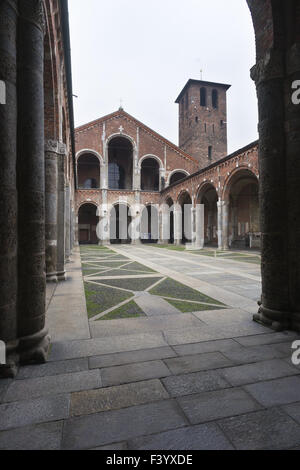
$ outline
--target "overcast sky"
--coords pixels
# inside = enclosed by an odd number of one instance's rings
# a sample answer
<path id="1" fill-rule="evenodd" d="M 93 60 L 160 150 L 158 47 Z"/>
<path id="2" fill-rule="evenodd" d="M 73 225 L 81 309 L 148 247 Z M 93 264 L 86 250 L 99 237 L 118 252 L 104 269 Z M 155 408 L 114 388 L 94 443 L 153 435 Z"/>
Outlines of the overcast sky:
<path id="1" fill-rule="evenodd" d="M 119 108 L 121 97 L 126 111 L 178 145 L 178 106 L 174 102 L 189 78 L 200 79 L 202 68 L 204 80 L 232 84 L 228 94 L 228 136 L 230 153 L 257 139 L 257 110 L 255 86 L 250 77 L 250 69 L 255 63 L 255 42 L 250 14 L 245 0 L 69 0 L 72 53 L 74 94 L 79 96 L 74 99 L 76 126 L 80 125 L 115 111 Z"/>

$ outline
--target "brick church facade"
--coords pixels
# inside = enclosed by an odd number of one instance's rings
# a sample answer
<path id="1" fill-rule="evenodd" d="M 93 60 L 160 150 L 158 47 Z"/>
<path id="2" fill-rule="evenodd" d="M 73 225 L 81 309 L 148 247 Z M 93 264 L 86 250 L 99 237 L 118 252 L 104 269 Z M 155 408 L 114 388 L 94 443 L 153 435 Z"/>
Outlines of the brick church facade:
<path id="1" fill-rule="evenodd" d="M 216 246 L 222 249 L 233 247 L 260 247 L 258 188 L 258 146 L 256 142 L 228 156 L 227 151 L 227 114 L 226 95 L 229 85 L 193 80 L 189 80 L 176 101 L 179 105 L 179 147 L 175 145 L 127 113 L 121 108 L 116 112 L 80 127 L 75 130 L 77 173 L 76 210 L 78 215 L 77 240 L 81 243 L 137 243 L 149 241 L 161 243 L 191 243 L 193 247 Z M 133 241 L 129 234 L 112 239 L 113 211 L 118 213 L 122 206 L 128 207 L 128 219 L 140 232 Z M 185 236 L 182 226 L 184 206 L 188 207 L 189 236 Z M 145 228 L 145 219 L 152 228 Z"/>

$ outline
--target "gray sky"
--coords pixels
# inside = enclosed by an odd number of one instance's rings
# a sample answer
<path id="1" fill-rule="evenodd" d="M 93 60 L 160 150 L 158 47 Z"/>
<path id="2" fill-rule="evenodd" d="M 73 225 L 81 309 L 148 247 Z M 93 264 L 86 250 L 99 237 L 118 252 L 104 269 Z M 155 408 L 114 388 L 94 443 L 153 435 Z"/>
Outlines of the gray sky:
<path id="1" fill-rule="evenodd" d="M 75 117 L 77 126 L 115 111 L 119 108 L 121 96 L 125 110 L 173 142 L 178 144 L 178 107 L 174 101 L 189 78 L 200 79 L 200 70 L 203 69 L 203 80 L 233 84 L 228 93 L 228 136 L 230 153 L 249 143 L 257 138 L 257 110 L 255 86 L 250 77 L 250 69 L 255 63 L 255 42 L 250 13 L 244 0 L 69 0 L 73 70 L 73 82 L 75 98 Z"/>

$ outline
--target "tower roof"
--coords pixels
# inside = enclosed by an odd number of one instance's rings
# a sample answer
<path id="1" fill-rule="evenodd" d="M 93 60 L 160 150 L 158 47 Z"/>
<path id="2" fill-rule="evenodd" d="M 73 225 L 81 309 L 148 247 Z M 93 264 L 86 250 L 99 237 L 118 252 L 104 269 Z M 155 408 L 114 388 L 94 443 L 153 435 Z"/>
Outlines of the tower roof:
<path id="1" fill-rule="evenodd" d="M 231 86 L 232 85 L 219 83 L 206 81 L 201 80 L 189 79 L 188 81 L 179 95 L 175 102 L 175 103 L 179 103 L 183 95 L 186 91 L 189 86 L 193 84 L 197 84 L 205 86 L 210 86 L 214 87 L 223 88 L 227 91 Z"/>

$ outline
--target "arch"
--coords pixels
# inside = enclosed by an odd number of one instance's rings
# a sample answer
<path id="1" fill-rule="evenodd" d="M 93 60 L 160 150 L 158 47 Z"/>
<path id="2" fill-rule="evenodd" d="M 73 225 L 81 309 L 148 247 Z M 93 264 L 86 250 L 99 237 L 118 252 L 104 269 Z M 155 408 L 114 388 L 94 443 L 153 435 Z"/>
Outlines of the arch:
<path id="1" fill-rule="evenodd" d="M 176 241 L 179 243 L 186 244 L 192 241 L 192 198 L 187 190 L 182 190 L 179 195 L 177 200 L 177 204 L 181 207 L 181 211 L 177 215 L 181 217 L 181 229 L 182 227 L 181 235 L 181 239 Z"/>
<path id="2" fill-rule="evenodd" d="M 85 202 L 79 207 L 78 212 L 78 221 L 79 243 L 82 244 L 98 244 L 98 239 L 96 229 L 97 229 L 98 219 L 99 221 L 97 214 L 98 208 L 96 204 L 92 202 Z"/>
<path id="3" fill-rule="evenodd" d="M 110 229 L 110 240 L 111 244 L 130 244 L 132 240 L 131 240 L 129 232 L 129 227 L 132 220 L 130 213 L 130 205 L 126 202 L 116 202 L 111 205 L 109 217 L 110 217 L 110 221 L 109 225 Z"/>
<path id="4" fill-rule="evenodd" d="M 205 87 L 201 87 L 200 90 L 200 104 L 202 107 L 206 107 L 207 105 L 207 89 Z"/>
<path id="5" fill-rule="evenodd" d="M 228 233 L 229 245 L 234 248 L 240 248 L 251 247 L 260 248 L 260 221 L 259 198 L 259 186 L 258 179 L 254 172 L 247 167 L 238 167 L 228 177 L 224 191 L 224 195 L 229 207 L 229 216 Z M 255 245 L 252 243 L 255 239 Z"/>
<path id="6" fill-rule="evenodd" d="M 249 168 L 249 166 L 242 165 L 237 167 L 233 170 L 230 173 L 225 180 L 223 187 L 222 196 L 222 200 L 227 201 L 228 203 L 229 198 L 229 194 L 231 185 L 234 183 L 235 179 L 240 177 L 244 175 L 248 175 L 251 178 L 256 178 L 257 182 L 258 180 L 258 176 L 253 169 Z"/>
<path id="7" fill-rule="evenodd" d="M 218 246 L 218 205 L 217 207 L 218 199 L 218 194 L 217 190 L 211 182 L 207 181 L 201 184 L 198 189 L 196 203 L 204 205 L 204 246 Z"/>
<path id="8" fill-rule="evenodd" d="M 218 90 L 214 89 L 212 91 L 212 106 L 214 109 L 218 109 L 219 105 L 219 95 Z"/>
<path id="9" fill-rule="evenodd" d="M 133 156 L 134 148 L 132 142 L 132 140 L 123 135 L 118 134 L 108 139 L 107 147 L 108 157 L 108 186 L 110 190 L 133 190 Z"/>
<path id="10" fill-rule="evenodd" d="M 168 241 L 171 244 L 173 244 L 175 240 L 174 233 L 174 202 L 171 196 L 168 196 L 165 201 L 165 204 L 169 206 L 169 217 L 170 217 L 168 222 L 169 224 L 169 237 L 170 237 Z"/>
<path id="11" fill-rule="evenodd" d="M 147 154 L 140 158 L 139 163 L 139 168 L 141 169 L 143 161 L 146 159 L 154 159 L 158 162 L 160 169 L 164 169 L 164 165 L 161 159 L 157 156 L 153 154 Z"/>
<path id="12" fill-rule="evenodd" d="M 129 140 L 132 145 L 134 151 L 136 151 L 137 147 L 135 140 L 130 136 L 126 134 L 122 133 L 114 133 L 109 136 L 106 141 L 106 149 L 108 150 L 109 145 L 111 141 L 112 140 L 116 138 L 123 138 Z"/>
<path id="13" fill-rule="evenodd" d="M 144 158 L 141 164 L 141 191 L 159 191 L 160 187 L 160 171 L 159 162 L 154 158 L 150 157 L 148 158 Z"/>
<path id="14" fill-rule="evenodd" d="M 93 153 L 85 153 L 81 152 L 77 157 L 76 164 L 77 162 L 77 174 L 78 188 L 87 190 L 96 189 L 100 189 L 100 177 L 101 165 L 98 156 Z"/>
<path id="15" fill-rule="evenodd" d="M 150 243 L 157 243 L 159 239 L 159 212 L 156 206 L 152 204 L 148 204 L 142 211 L 141 224 L 141 240 L 143 244 Z"/>
<path id="16" fill-rule="evenodd" d="M 169 186 L 178 182 L 190 175 L 191 174 L 187 171 L 183 169 L 175 169 L 169 174 L 168 183 Z M 176 175 L 178 174 L 178 180 L 176 176 Z M 181 176 L 183 177 L 180 177 Z"/>
<path id="17" fill-rule="evenodd" d="M 84 154 L 91 154 L 98 158 L 101 166 L 105 166 L 104 165 L 103 157 L 96 151 L 92 149 L 83 149 L 79 151 L 78 151 L 76 155 L 76 161 Z"/>

